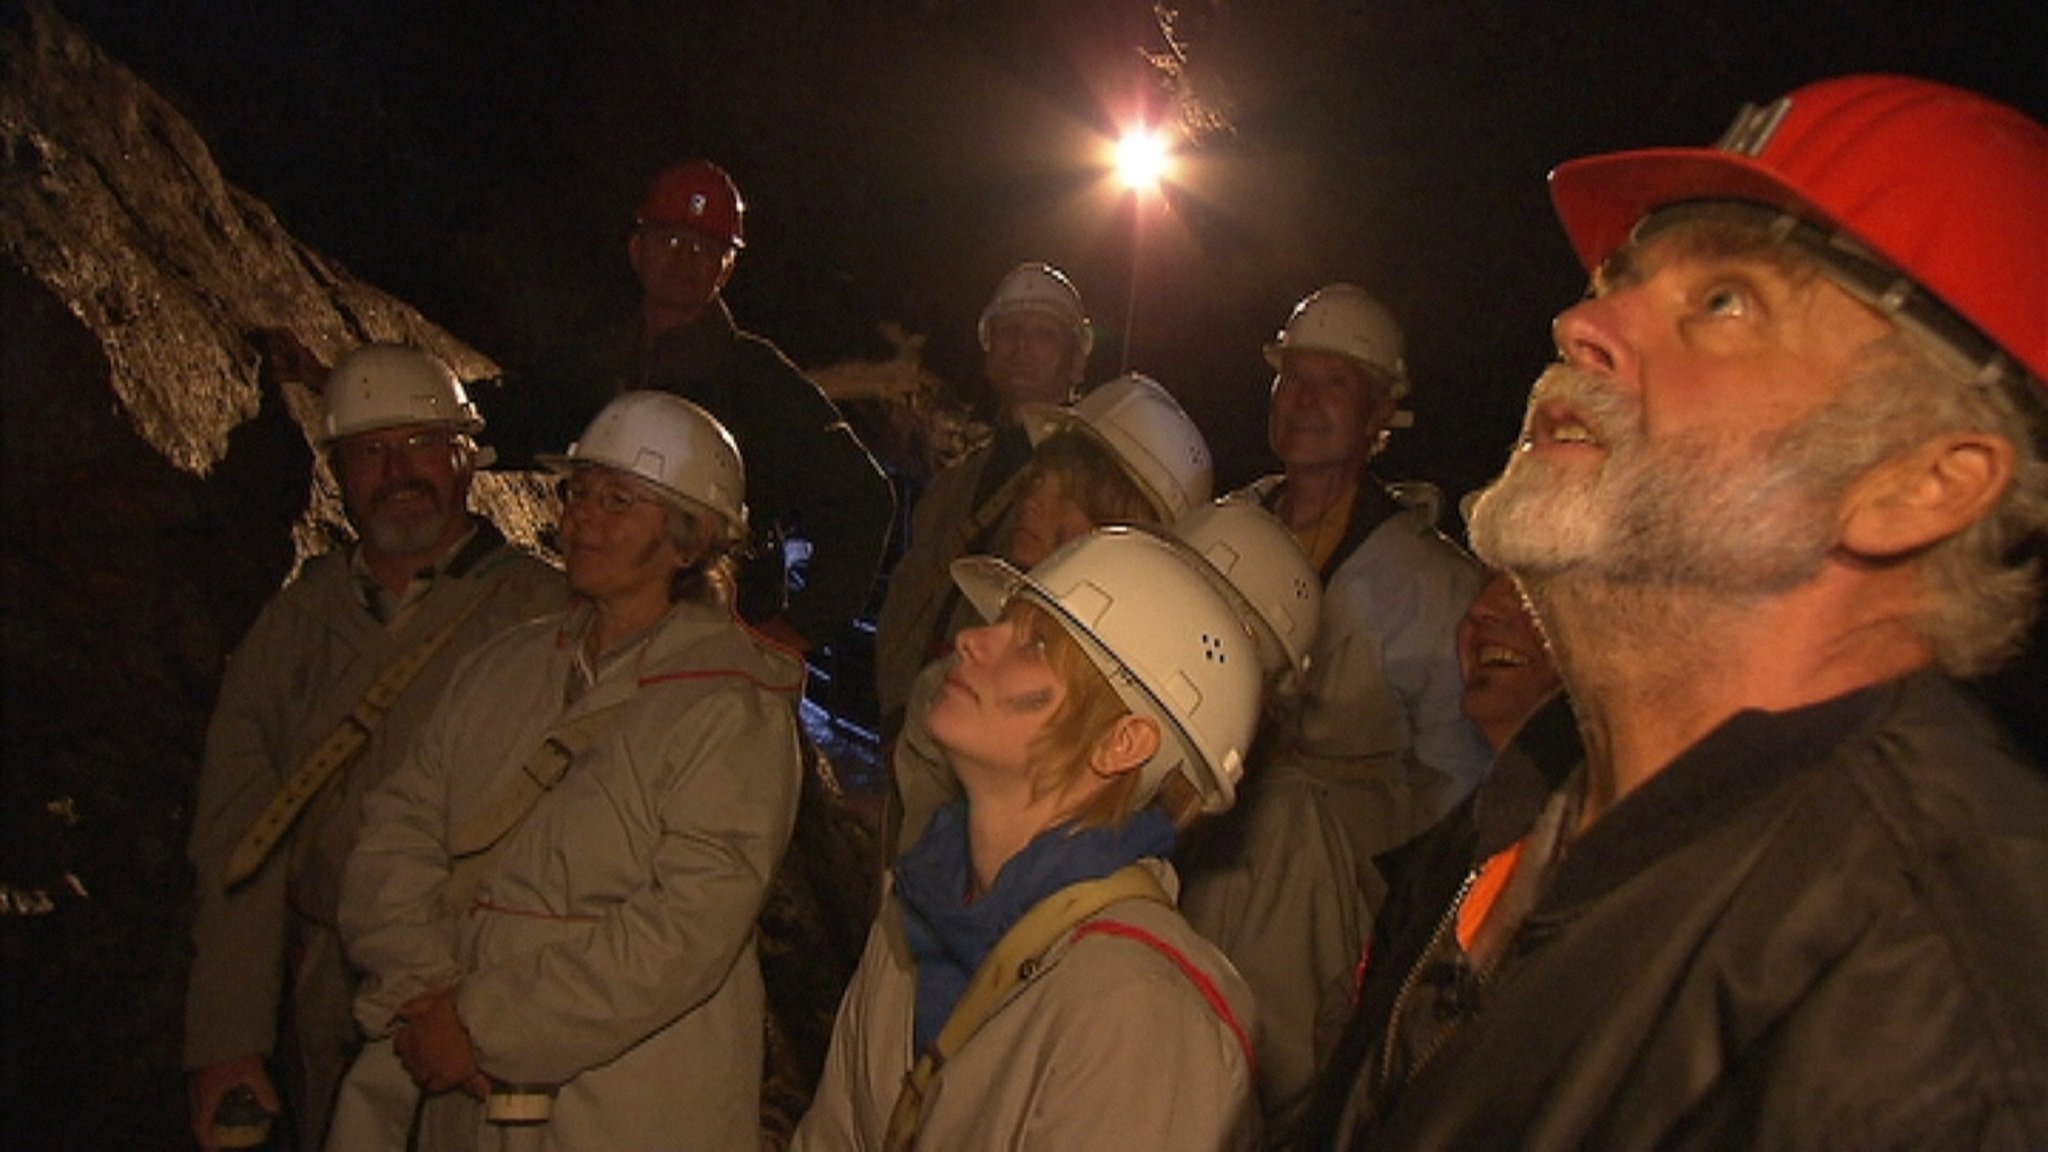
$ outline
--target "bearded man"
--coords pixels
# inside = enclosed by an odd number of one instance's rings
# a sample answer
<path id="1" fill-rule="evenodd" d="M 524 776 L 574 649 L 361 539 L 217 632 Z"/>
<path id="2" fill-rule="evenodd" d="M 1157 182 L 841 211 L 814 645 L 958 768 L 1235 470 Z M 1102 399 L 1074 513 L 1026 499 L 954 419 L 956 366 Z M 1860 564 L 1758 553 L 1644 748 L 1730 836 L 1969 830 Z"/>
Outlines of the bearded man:
<path id="1" fill-rule="evenodd" d="M 1594 288 L 1553 325 L 1560 362 L 1537 382 L 1513 459 L 1472 513 L 1474 549 L 1521 583 L 1554 650 L 1581 750 L 1505 756 L 1474 801 L 1417 847 L 1399 917 L 1384 917 L 1317 1146 L 1583 1148 L 2048 1147 L 2048 988 L 2037 975 L 2048 937 L 2048 783 L 1956 686 L 2011 654 L 2035 611 L 2035 572 L 2011 548 L 2048 526 L 2048 473 L 2039 457 L 2048 334 L 2048 129 L 1979 96 L 1919 80 L 1864 76 L 1822 81 L 1742 116 L 1716 149 L 1661 149 L 1579 160 L 1554 172 L 1551 192 Z"/>
<path id="2" fill-rule="evenodd" d="M 229 661 L 208 731 L 189 850 L 198 880 L 185 1036 L 193 1133 L 203 1150 L 261 1142 L 264 1114 L 288 1113 L 297 1149 L 321 1148 L 334 1095 L 358 1043 L 350 1009 L 358 977 L 343 958 L 335 927 L 343 864 L 361 827 L 360 800 L 402 756 L 458 664 L 495 631 L 563 604 L 567 592 L 558 571 L 513 545 L 466 505 L 476 469 L 488 456 L 472 439 L 484 426 L 450 368 L 426 351 L 375 343 L 345 356 L 326 379 L 320 441 L 359 540 L 354 547 L 312 558 L 264 609 Z M 221 1103 L 233 1093 L 245 1097 L 234 1123 L 220 1123 Z"/>

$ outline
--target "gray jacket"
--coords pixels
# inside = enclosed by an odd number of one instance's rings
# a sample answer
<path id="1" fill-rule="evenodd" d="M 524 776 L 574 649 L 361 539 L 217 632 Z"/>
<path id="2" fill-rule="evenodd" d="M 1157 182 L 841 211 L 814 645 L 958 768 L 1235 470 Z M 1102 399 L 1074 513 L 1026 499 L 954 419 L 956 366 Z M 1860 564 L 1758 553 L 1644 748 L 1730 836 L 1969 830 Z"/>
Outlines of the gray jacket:
<path id="1" fill-rule="evenodd" d="M 1435 530 L 1423 508 L 1401 508 L 1377 523 L 1325 570 L 1322 609 L 1301 709 L 1294 730 L 1276 733 L 1270 754 L 1294 761 L 1327 786 L 1330 802 L 1353 839 L 1354 855 L 1363 867 L 1377 854 L 1427 829 L 1478 783 L 1491 763 L 1491 750 L 1462 709 L 1463 681 L 1456 649 L 1456 628 L 1484 580 L 1479 564 Z M 1368 475 L 1360 488 L 1354 524 L 1383 496 Z M 1271 501 L 1282 478 L 1269 476 L 1248 489 L 1265 504 Z"/>
<path id="2" fill-rule="evenodd" d="M 389 1030 L 391 1008 L 416 992 L 459 978 L 457 1006 L 485 1072 L 502 1081 L 560 1086 L 545 1137 L 559 1148 L 730 1149 L 757 1141 L 765 997 L 753 942 L 754 922 L 793 825 L 801 774 L 793 700 L 802 680 L 798 662 L 743 633 L 723 609 L 677 605 L 639 651 L 605 666 L 590 690 L 565 708 L 564 697 L 587 620 L 587 608 L 510 632 L 482 652 L 454 685 L 411 759 L 366 803 L 366 828 L 349 866 L 341 919 L 351 955 L 371 974 L 356 1011 L 372 1035 Z M 470 907 L 448 915 L 449 837 L 503 790 L 557 722 L 614 705 L 614 717 L 508 839 Z M 421 1123 L 421 1148 L 466 1148 L 481 1132 L 480 1109 L 456 1091 L 432 1099 Z"/>
<path id="3" fill-rule="evenodd" d="M 1259 1011 L 1256 1039 L 1259 1096 L 1269 1147 L 1283 1143 L 1305 1110 L 1317 1076 L 1332 1055 L 1348 1021 L 1371 917 L 1347 835 L 1329 808 L 1324 787 L 1293 764 L 1253 764 L 1241 785 L 1237 805 L 1230 812 L 1203 820 L 1186 832 L 1174 859 L 1183 881 L 1178 906 L 1192 927 L 1229 957 L 1256 995 Z"/>
<path id="4" fill-rule="evenodd" d="M 288 937 L 303 951 L 291 1011 L 307 1060 L 339 1063 L 354 1038 L 346 1009 L 354 982 L 331 945 L 342 867 L 359 828 L 361 797 L 396 765 L 459 663 L 488 637 L 516 622 L 560 609 L 566 590 L 556 569 L 506 543 L 494 527 L 480 520 L 475 534 L 395 630 L 389 630 L 369 611 L 345 552 L 315 557 L 266 606 L 229 661 L 207 735 L 188 850 L 198 879 L 192 935 L 195 949 L 187 992 L 184 1061 L 188 1069 L 272 1049 L 285 986 Z M 302 761 L 325 740 L 387 665 L 407 654 L 481 597 L 484 602 L 407 686 L 367 745 L 307 809 L 257 873 L 230 892 L 222 884 L 229 854 Z M 330 1087 L 312 1090 L 309 1111 L 322 1114 Z"/>
<path id="5" fill-rule="evenodd" d="M 1191 1151 L 1256 1148 L 1258 1125 L 1248 1041 L 1255 1023 L 1250 992 L 1227 961 L 1170 909 L 1148 901 L 1128 900 L 1107 907 L 1057 944 L 942 1070 L 931 1086 L 919 1147 L 935 1149 L 1088 1150 L 1170 1149 Z M 891 897 L 877 921 L 859 971 L 843 1002 L 818 1096 L 795 1134 L 791 1152 L 879 1151 L 900 1088 L 911 1065 L 915 972 L 901 928 L 902 909 Z M 1168 865 L 1150 862 L 1170 894 L 1175 885 Z"/>

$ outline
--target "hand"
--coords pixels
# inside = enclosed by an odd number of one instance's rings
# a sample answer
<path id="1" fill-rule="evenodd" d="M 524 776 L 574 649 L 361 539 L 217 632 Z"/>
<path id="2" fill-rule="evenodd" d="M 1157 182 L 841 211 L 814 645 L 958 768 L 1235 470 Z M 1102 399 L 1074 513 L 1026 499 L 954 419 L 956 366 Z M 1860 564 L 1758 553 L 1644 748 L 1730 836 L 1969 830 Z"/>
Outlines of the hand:
<path id="1" fill-rule="evenodd" d="M 480 1098 L 488 1092 L 488 1080 L 480 1071 L 472 1039 L 457 1014 L 453 987 L 419 995 L 401 1005 L 396 1013 L 403 1023 L 394 1037 L 394 1048 L 413 1079 L 427 1092 L 439 1092 L 461 1087 Z"/>
<path id="2" fill-rule="evenodd" d="M 191 1071 L 188 1080 L 188 1096 L 192 1129 L 196 1142 L 206 1152 L 218 1152 L 213 1133 L 215 1114 L 223 1098 L 236 1086 L 247 1086 L 262 1106 L 274 1114 L 281 1110 L 280 1098 L 266 1071 L 262 1056 L 252 1054 L 204 1066 Z"/>

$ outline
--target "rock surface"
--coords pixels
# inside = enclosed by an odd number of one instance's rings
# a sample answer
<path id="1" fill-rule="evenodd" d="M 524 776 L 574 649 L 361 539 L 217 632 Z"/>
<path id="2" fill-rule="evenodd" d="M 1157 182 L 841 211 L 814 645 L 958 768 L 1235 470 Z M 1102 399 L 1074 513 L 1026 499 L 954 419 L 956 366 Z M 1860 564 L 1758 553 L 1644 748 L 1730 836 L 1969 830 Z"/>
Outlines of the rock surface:
<path id="1" fill-rule="evenodd" d="M 408 308 L 292 238 L 266 207 L 225 182 L 198 136 L 172 108 L 45 6 L 34 3 L 0 27 L 0 196 L 0 596 L 4 596 L 0 819 L 0 1086 L 9 1147 L 185 1147 L 178 1049 L 191 877 L 182 850 L 205 721 L 227 651 L 302 558 L 348 537 L 334 488 L 306 433 L 318 401 L 302 380 L 365 339 L 404 340 L 432 349 L 469 374 L 492 365 Z M 507 474 L 480 483 L 478 502 L 513 537 L 536 543 L 547 509 L 537 480 Z"/>

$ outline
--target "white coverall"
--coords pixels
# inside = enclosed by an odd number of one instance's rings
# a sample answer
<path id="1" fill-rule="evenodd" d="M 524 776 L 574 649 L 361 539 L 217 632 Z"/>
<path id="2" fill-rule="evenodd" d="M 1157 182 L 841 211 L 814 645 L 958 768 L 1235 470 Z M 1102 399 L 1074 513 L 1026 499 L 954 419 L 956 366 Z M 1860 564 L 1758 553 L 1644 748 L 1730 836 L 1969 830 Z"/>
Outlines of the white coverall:
<path id="1" fill-rule="evenodd" d="M 1456 646 L 1456 628 L 1484 581 L 1479 564 L 1433 528 L 1426 510 L 1410 507 L 1384 520 L 1328 573 L 1303 701 L 1294 730 L 1272 734 L 1271 756 L 1293 761 L 1325 785 L 1329 803 L 1350 835 L 1362 882 L 1377 898 L 1381 889 L 1371 858 L 1430 827 L 1475 786 L 1491 766 L 1491 749 L 1463 711 L 1463 682 Z M 1265 505 L 1283 477 L 1270 476 L 1247 489 Z"/>
<path id="2" fill-rule="evenodd" d="M 1254 1025 L 1252 995 L 1226 959 L 1171 909 L 1150 901 L 1125 899 L 1091 917 L 1048 952 L 1044 962 L 1004 1000 L 944 1067 L 931 1086 L 918 1148 L 1005 1149 L 1015 1152 L 1126 1152 L 1133 1149 L 1171 1149 L 1181 1152 L 1256 1148 L 1259 1133 L 1248 1040 Z M 911 1068 L 915 975 L 902 928 L 902 908 L 891 896 L 871 932 L 865 956 L 842 1004 L 821 1085 L 791 1144 L 792 1152 L 879 1152 L 899 1090 Z M 1169 865 L 1147 862 L 1170 895 L 1176 885 Z"/>
<path id="3" fill-rule="evenodd" d="M 388 627 L 373 615 L 346 552 L 316 556 L 268 603 L 229 659 L 207 735 L 188 849 L 197 877 L 193 962 L 187 987 L 184 1063 L 187 1070 L 273 1049 L 289 971 L 294 1084 L 279 1085 L 299 1102 L 298 1148 L 318 1150 L 335 1090 L 357 1042 L 350 1009 L 356 977 L 345 962 L 334 929 L 343 865 L 359 830 L 361 798 L 398 764 L 457 667 L 478 645 L 517 621 L 557 612 L 567 596 L 560 572 L 512 545 L 491 525 L 481 520 L 416 602 Z M 229 855 L 286 781 L 332 732 L 389 664 L 403 657 L 474 603 L 478 607 L 405 688 L 361 751 L 306 808 L 257 873 L 230 892 L 222 886 Z"/>
<path id="4" fill-rule="evenodd" d="M 540 1147 L 567 1150 L 734 1149 L 757 1145 L 765 997 L 753 940 L 755 917 L 791 834 L 801 777 L 794 699 L 801 686 L 801 663 L 739 628 L 724 608 L 679 603 L 635 650 L 602 665 L 589 691 L 564 705 L 590 614 L 586 607 L 509 632 L 480 654 L 451 690 L 412 758 L 366 803 L 366 828 L 348 869 L 341 921 L 351 956 L 371 975 L 356 1008 L 367 1033 L 388 1037 L 397 1004 L 419 992 L 458 981 L 456 1005 L 484 1071 L 499 1082 L 559 1087 Z M 450 837 L 508 784 L 558 722 L 621 703 L 611 719 L 507 840 L 467 910 L 446 909 Z M 335 1132 L 369 1148 L 404 1132 L 409 1115 L 364 1115 L 389 1104 L 392 1061 L 387 1038 L 372 1046 L 351 1076 Z M 458 1089 L 429 1099 L 418 1118 L 422 1152 L 496 1145 L 479 1104 Z"/>
<path id="5" fill-rule="evenodd" d="M 1183 879 L 1179 905 L 1190 926 L 1228 955 L 1258 999 L 1258 1085 L 1268 1147 L 1284 1147 L 1349 1022 L 1360 961 L 1373 921 L 1346 834 L 1328 805 L 1324 786 L 1292 763 L 1253 763 L 1241 785 L 1237 805 L 1229 813 L 1204 819 L 1186 832 L 1174 859 Z"/>
<path id="6" fill-rule="evenodd" d="M 1255 1039 L 1258 1095 L 1269 1140 L 1283 1137 L 1305 1104 L 1349 1017 L 1354 980 L 1372 921 L 1347 833 L 1336 821 L 1323 784 L 1293 764 L 1260 760 L 1251 765 L 1233 811 L 1204 820 L 1187 832 L 1175 860 L 1182 871 L 1180 910 L 1194 930 L 1223 951 L 1256 995 L 1259 1009 Z M 933 661 L 916 681 L 892 763 L 904 811 L 899 843 L 915 845 L 939 809 L 962 795 L 951 765 L 922 724 L 953 658 Z"/>

